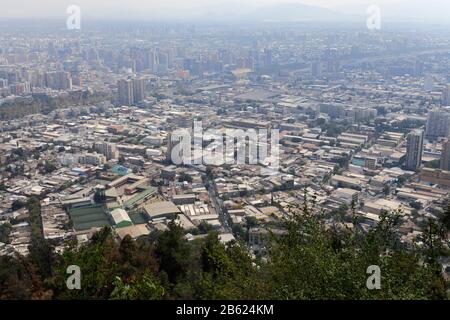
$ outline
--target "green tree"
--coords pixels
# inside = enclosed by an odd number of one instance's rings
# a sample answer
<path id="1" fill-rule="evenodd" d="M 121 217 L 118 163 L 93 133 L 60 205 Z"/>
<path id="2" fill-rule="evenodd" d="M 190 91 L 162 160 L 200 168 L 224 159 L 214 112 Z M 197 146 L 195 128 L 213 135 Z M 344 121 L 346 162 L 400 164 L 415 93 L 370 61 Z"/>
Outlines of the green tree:
<path id="1" fill-rule="evenodd" d="M 310 208 L 305 207 L 303 211 L 295 214 L 284 223 L 285 234 L 280 237 L 274 237 L 270 243 L 270 261 L 264 268 L 269 276 L 266 280 L 270 287 L 267 298 L 276 299 L 432 299 L 441 297 L 445 294 L 443 278 L 435 272 L 431 265 L 421 263 L 422 259 L 420 253 L 404 251 L 399 244 L 396 228 L 400 219 L 397 213 L 384 213 L 377 227 L 365 234 L 355 227 L 351 229 L 343 228 L 326 228 L 320 215 L 312 214 Z M 381 290 L 367 290 L 366 285 L 366 270 L 369 265 L 379 265 L 382 271 L 382 283 Z M 408 265 L 408 272 L 401 271 Z"/>
<path id="2" fill-rule="evenodd" d="M 55 277 L 53 279 L 53 288 L 55 295 L 59 299 L 108 299 L 113 291 L 115 277 L 120 275 L 119 272 L 120 255 L 118 247 L 113 238 L 110 228 L 105 227 L 93 236 L 91 241 L 88 245 L 77 246 L 77 243 L 68 243 L 66 249 L 60 258 L 57 265 Z M 66 270 L 69 265 L 78 265 L 82 271 L 81 284 L 81 290 L 68 290 L 65 282 L 67 277 Z"/>
<path id="3" fill-rule="evenodd" d="M 55 258 L 53 248 L 49 242 L 44 237 L 42 228 L 41 209 L 40 200 L 33 197 L 28 200 L 27 205 L 29 216 L 29 220 L 31 231 L 31 241 L 28 249 L 30 258 L 37 268 L 39 274 L 43 277 L 51 277 L 53 270 L 53 266 Z"/>
<path id="4" fill-rule="evenodd" d="M 14 201 L 13 202 L 11 208 L 13 211 L 18 210 L 26 206 L 26 202 L 25 202 L 21 200 L 16 200 Z"/>
<path id="5" fill-rule="evenodd" d="M 148 272 L 143 275 L 143 277 L 132 281 L 128 284 L 124 283 L 120 277 L 116 277 L 114 281 L 114 288 L 111 294 L 110 299 L 115 300 L 156 300 L 160 299 L 164 296 L 165 290 L 159 283 L 152 273 Z"/>
<path id="6" fill-rule="evenodd" d="M 12 225 L 9 223 L 2 223 L 4 224 L 0 224 L 0 242 L 7 243 L 9 243 L 10 239 L 10 236 L 9 238 L 12 229 Z"/>
<path id="7" fill-rule="evenodd" d="M 183 172 L 184 173 L 181 173 L 178 180 L 179 182 L 183 182 L 185 181 L 189 183 L 192 183 L 193 179 L 191 176 Z"/>
<path id="8" fill-rule="evenodd" d="M 157 241 L 155 251 L 156 256 L 159 262 L 160 270 L 167 274 L 169 282 L 175 283 L 187 275 L 190 257 L 192 253 L 191 248 L 184 236 L 183 228 L 179 227 L 173 220 L 169 224 L 169 230 L 160 236 Z"/>
<path id="9" fill-rule="evenodd" d="M 44 165 L 44 172 L 47 173 L 51 173 L 56 170 L 56 165 L 54 163 L 47 161 L 46 161 Z"/>
<path id="10" fill-rule="evenodd" d="M 233 242 L 225 245 L 219 241 L 218 233 L 213 232 L 206 237 L 201 248 L 202 273 L 201 288 L 199 298 L 204 299 L 256 299 L 263 290 L 258 290 L 258 287 L 264 286 L 265 282 L 260 280 L 261 275 L 255 267 L 249 254 L 244 245 Z"/>

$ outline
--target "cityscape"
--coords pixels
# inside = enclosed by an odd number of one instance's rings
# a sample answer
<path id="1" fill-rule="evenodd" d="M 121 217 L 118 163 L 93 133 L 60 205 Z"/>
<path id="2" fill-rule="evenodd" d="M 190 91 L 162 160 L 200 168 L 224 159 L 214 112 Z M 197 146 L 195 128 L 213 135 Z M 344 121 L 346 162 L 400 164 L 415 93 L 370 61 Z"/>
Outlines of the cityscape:
<path id="1" fill-rule="evenodd" d="M 383 6 L 373 6 L 347 17 L 342 12 L 330 18 L 333 8 L 315 6 L 311 0 L 264 8 L 254 14 L 244 7 L 234 22 L 230 12 L 205 19 L 192 12 L 171 22 L 154 18 L 97 20 L 84 13 L 83 5 L 65 6 L 59 17 L 33 18 L 0 16 L 0 299 L 145 299 L 244 300 L 371 299 L 447 299 L 450 295 L 450 44 L 450 25 L 436 21 L 419 22 L 384 18 Z"/>

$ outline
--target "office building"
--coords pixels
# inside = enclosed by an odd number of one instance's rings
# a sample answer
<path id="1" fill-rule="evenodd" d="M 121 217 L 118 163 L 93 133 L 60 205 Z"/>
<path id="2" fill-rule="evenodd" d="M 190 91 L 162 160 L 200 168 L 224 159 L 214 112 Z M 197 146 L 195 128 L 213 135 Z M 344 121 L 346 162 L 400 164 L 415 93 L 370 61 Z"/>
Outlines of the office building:
<path id="1" fill-rule="evenodd" d="M 125 80 L 120 80 L 118 81 L 118 85 L 119 103 L 123 105 L 133 105 L 134 101 L 133 81 L 129 79 Z"/>
<path id="2" fill-rule="evenodd" d="M 56 90 L 68 90 L 72 89 L 72 81 L 70 73 L 63 71 L 56 71 L 52 72 L 47 72 L 45 76 L 46 87 Z"/>
<path id="3" fill-rule="evenodd" d="M 117 148 L 117 145 L 113 143 L 103 142 L 96 142 L 94 145 L 94 149 L 99 153 L 105 156 L 107 160 L 116 159 L 120 158 L 119 157 L 119 152 Z"/>
<path id="4" fill-rule="evenodd" d="M 442 146 L 441 162 L 440 167 L 441 170 L 450 171 L 450 140 L 448 139 L 447 139 L 443 141 Z"/>
<path id="5" fill-rule="evenodd" d="M 431 140 L 435 140 L 440 137 L 448 137 L 450 132 L 450 113 L 445 110 L 437 109 L 433 109 L 428 112 L 426 128 L 426 137 Z"/>
<path id="6" fill-rule="evenodd" d="M 416 129 L 410 132 L 407 137 L 407 151 L 405 163 L 405 170 L 416 171 L 420 166 L 422 161 L 422 157 L 423 145 L 424 135 L 423 130 Z"/>
<path id="7" fill-rule="evenodd" d="M 450 84 L 447 84 L 445 88 L 444 89 L 442 97 L 442 104 L 445 106 L 450 106 Z"/>
<path id="8" fill-rule="evenodd" d="M 145 98 L 145 80 L 141 78 L 137 78 L 139 79 L 133 79 L 133 93 L 134 103 L 138 103 L 143 101 Z"/>

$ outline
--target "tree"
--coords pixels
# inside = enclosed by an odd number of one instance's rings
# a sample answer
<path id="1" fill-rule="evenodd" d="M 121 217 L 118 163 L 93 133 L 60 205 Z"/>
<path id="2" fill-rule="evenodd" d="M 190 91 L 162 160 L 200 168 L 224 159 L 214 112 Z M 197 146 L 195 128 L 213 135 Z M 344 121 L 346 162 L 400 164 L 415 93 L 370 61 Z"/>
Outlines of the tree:
<path id="1" fill-rule="evenodd" d="M 237 296 L 241 299 L 256 299 L 264 291 L 258 289 L 266 284 L 262 281 L 258 280 L 261 275 L 255 267 L 251 258 L 244 246 L 236 243 L 232 243 L 225 245 L 221 243 L 218 237 L 218 233 L 213 232 L 209 234 L 203 242 L 201 249 L 201 259 L 203 272 L 200 284 L 200 299 L 236 299 Z"/>
<path id="2" fill-rule="evenodd" d="M 52 288 L 57 299 L 108 299 L 114 288 L 114 278 L 119 275 L 119 262 L 120 256 L 117 243 L 114 241 L 110 227 L 104 227 L 92 237 L 91 242 L 85 245 L 78 246 L 76 242 L 67 243 L 66 249 L 58 261 L 55 268 L 55 275 L 52 282 Z M 78 265 L 82 271 L 81 284 L 81 290 L 67 290 L 65 282 L 67 277 L 66 270 L 69 265 Z"/>
<path id="3" fill-rule="evenodd" d="M 388 185 L 384 185 L 383 188 L 383 192 L 385 196 L 386 194 L 386 196 L 390 194 L 390 186 Z"/>
<path id="4" fill-rule="evenodd" d="M 152 273 L 146 272 L 142 278 L 133 280 L 129 284 L 125 284 L 120 277 L 116 277 L 114 283 L 114 288 L 111 294 L 110 298 L 113 300 L 156 300 L 160 299 L 164 296 L 165 292 L 164 288 L 160 285 L 158 280 L 154 276 Z"/>
<path id="5" fill-rule="evenodd" d="M 422 239 L 424 243 L 424 251 L 427 262 L 436 267 L 440 264 L 438 262 L 438 258 L 443 255 L 444 248 L 441 240 L 445 237 L 446 233 L 446 228 L 440 224 L 434 219 L 429 218 L 425 231 L 422 235 Z"/>
<path id="6" fill-rule="evenodd" d="M 207 178 L 212 179 L 214 178 L 214 173 L 211 167 L 208 166 L 206 169 L 206 174 Z"/>
<path id="7" fill-rule="evenodd" d="M 417 210 L 423 209 L 422 208 L 422 203 L 421 203 L 417 201 L 411 201 L 409 204 L 411 207 Z"/>
<path id="8" fill-rule="evenodd" d="M 106 201 L 106 197 L 104 191 L 102 190 L 97 190 L 94 195 L 94 198 L 93 198 L 96 203 L 104 203 Z"/>
<path id="9" fill-rule="evenodd" d="M 49 173 L 51 173 L 56 170 L 56 167 L 54 163 L 47 161 L 45 161 L 44 168 L 44 172 L 48 174 Z"/>
<path id="10" fill-rule="evenodd" d="M 183 172 L 184 173 L 181 173 L 178 180 L 179 182 L 183 182 L 185 181 L 189 183 L 192 183 L 193 179 L 191 176 Z"/>
<path id="11" fill-rule="evenodd" d="M 271 260 L 263 267 L 269 275 L 265 280 L 269 285 L 267 299 L 408 299 L 421 298 L 432 299 L 442 297 L 445 292 L 441 275 L 434 272 L 434 268 L 421 262 L 422 257 L 419 253 L 405 251 L 400 247 L 396 230 L 399 220 L 399 215 L 395 213 L 383 213 L 378 226 L 365 235 L 357 228 L 326 228 L 320 215 L 312 214 L 312 209 L 306 206 L 303 211 L 293 214 L 291 218 L 284 222 L 285 233 L 280 237 L 273 237 L 269 248 Z M 383 271 L 383 284 L 380 290 L 368 291 L 365 285 L 366 277 L 366 268 L 371 265 L 378 265 Z"/>
<path id="12" fill-rule="evenodd" d="M 405 175 L 401 175 L 403 176 L 399 176 L 397 179 L 399 187 L 400 186 L 401 186 L 407 181 L 407 177 Z"/>
<path id="13" fill-rule="evenodd" d="M 0 256 L 0 300 L 13 299 L 23 300 L 28 299 L 36 299 L 51 298 L 51 292 L 46 291 L 40 278 L 37 273 L 34 265 L 30 261 L 30 260 L 22 256 L 8 256 Z"/>
<path id="14" fill-rule="evenodd" d="M 198 228 L 201 234 L 206 234 L 213 230 L 213 226 L 210 224 L 204 221 L 199 224 Z"/>
<path id="15" fill-rule="evenodd" d="M 40 200 L 37 198 L 33 197 L 28 200 L 26 207 L 27 206 L 29 217 L 28 218 L 31 230 L 31 241 L 29 247 L 29 255 L 31 260 L 35 265 L 39 274 L 44 277 L 48 277 L 52 275 L 52 269 L 54 261 L 54 255 L 53 248 L 50 244 L 44 237 L 42 229 L 41 209 Z"/>
<path id="16" fill-rule="evenodd" d="M 15 200 L 12 204 L 11 209 L 14 211 L 18 210 L 26 206 L 26 202 L 25 202 L 21 200 Z"/>
<path id="17" fill-rule="evenodd" d="M 440 160 L 438 159 L 430 161 L 429 161 L 425 163 L 425 167 L 430 168 L 438 169 L 440 166 Z"/>
<path id="18" fill-rule="evenodd" d="M 44 278 L 52 276 L 53 271 L 53 265 L 55 257 L 54 255 L 53 248 L 48 241 L 43 238 L 39 237 L 32 236 L 31 241 L 29 248 L 29 254 L 31 259 L 38 269 L 38 273 Z"/>
<path id="19" fill-rule="evenodd" d="M 9 238 L 12 228 L 12 227 L 10 223 L 2 223 L 4 224 L 0 224 L 0 242 L 7 243 L 9 243 L 10 239 L 10 236 Z"/>
<path id="20" fill-rule="evenodd" d="M 169 230 L 153 232 L 148 236 L 134 240 L 128 235 L 118 242 L 110 227 L 105 227 L 93 235 L 90 242 L 82 244 L 72 241 L 68 242 L 62 254 L 52 254 L 49 259 L 45 241 L 39 243 L 29 257 L 0 257 L 0 299 L 40 299 L 44 298 L 65 299 L 301 299 L 445 299 L 447 284 L 441 274 L 439 258 L 444 252 L 442 226 L 436 221 L 431 221 L 422 239 L 424 246 L 406 250 L 399 239 L 400 212 L 382 212 L 379 223 L 368 231 L 360 230 L 355 219 L 352 227 L 342 223 L 325 224 L 324 216 L 315 206 L 315 200 L 305 191 L 303 204 L 290 211 L 290 215 L 278 223 L 264 226 L 270 232 L 265 241 L 268 253 L 267 259 L 253 258 L 244 242 L 231 241 L 225 244 L 220 240 L 218 232 L 211 232 L 206 236 L 188 242 L 185 238 L 185 231 L 173 221 L 168 224 Z M 82 271 L 81 290 L 68 290 L 66 286 L 66 268 L 71 265 L 78 265 Z M 367 267 L 374 265 L 381 267 L 381 290 L 370 290 L 366 287 Z M 38 220 L 40 211 L 39 200 L 32 198 L 27 205 L 30 212 L 30 223 L 33 227 Z M 32 228 L 33 236 L 42 241 L 43 237 L 38 238 L 40 229 Z M 49 264 L 51 272 L 44 272 Z"/>
<path id="21" fill-rule="evenodd" d="M 237 224 L 233 224 L 232 227 L 232 231 L 235 237 L 242 240 L 246 241 L 248 237 L 247 232 L 242 226 L 243 225 Z"/>
<path id="22" fill-rule="evenodd" d="M 258 220 L 253 216 L 247 216 L 245 219 L 247 230 L 254 228 L 258 226 Z"/>
<path id="23" fill-rule="evenodd" d="M 444 211 L 440 216 L 440 221 L 442 225 L 446 230 L 448 232 L 450 232 L 450 205 L 447 205 L 446 209 Z"/>
<path id="24" fill-rule="evenodd" d="M 187 275 L 187 271 L 191 254 L 191 248 L 184 237 L 183 229 L 172 220 L 169 224 L 169 230 L 161 235 L 157 241 L 155 252 L 157 258 L 159 262 L 160 270 L 165 272 L 167 274 L 169 282 L 175 283 Z"/>

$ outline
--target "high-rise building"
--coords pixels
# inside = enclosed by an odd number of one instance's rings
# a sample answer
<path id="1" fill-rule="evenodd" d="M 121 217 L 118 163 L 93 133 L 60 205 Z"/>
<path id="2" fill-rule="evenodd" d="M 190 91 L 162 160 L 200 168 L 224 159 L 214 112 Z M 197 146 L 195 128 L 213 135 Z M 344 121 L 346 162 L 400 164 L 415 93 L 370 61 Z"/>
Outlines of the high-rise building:
<path id="1" fill-rule="evenodd" d="M 157 71 L 158 61 L 158 57 L 157 53 L 155 49 L 152 49 L 148 51 L 146 57 L 147 65 L 148 69 L 152 72 L 156 72 Z"/>
<path id="2" fill-rule="evenodd" d="M 79 164 L 83 164 L 100 165 L 106 163 L 106 157 L 103 155 L 95 153 L 86 153 L 79 155 L 78 160 Z"/>
<path id="3" fill-rule="evenodd" d="M 443 92 L 442 99 L 442 104 L 445 106 L 450 106 L 450 84 L 447 84 Z"/>
<path id="4" fill-rule="evenodd" d="M 190 160 L 190 155 L 185 152 L 190 152 L 185 149 L 185 145 L 178 146 L 180 143 L 184 143 L 189 137 L 189 135 L 186 136 L 183 128 L 179 131 L 176 130 L 174 133 L 169 132 L 167 136 L 167 146 L 166 161 L 173 164 L 180 164 L 189 160 L 184 157 L 189 157 Z M 187 145 L 190 150 L 190 143 Z"/>
<path id="5" fill-rule="evenodd" d="M 312 77 L 319 77 L 321 74 L 321 65 L 320 61 L 313 61 L 311 65 L 311 73 Z"/>
<path id="6" fill-rule="evenodd" d="M 424 90 L 428 92 L 429 92 L 433 91 L 434 85 L 434 79 L 432 75 L 430 74 L 426 74 L 424 78 Z"/>
<path id="7" fill-rule="evenodd" d="M 6 88 L 8 85 L 8 81 L 9 80 L 5 79 L 0 78 L 0 88 Z"/>
<path id="8" fill-rule="evenodd" d="M 134 102 L 137 103 L 142 102 L 145 98 L 145 80 L 141 78 L 136 78 L 138 79 L 133 79 L 133 92 Z"/>
<path id="9" fill-rule="evenodd" d="M 405 165 L 405 170 L 416 171 L 420 167 L 422 160 L 423 142 L 424 138 L 424 134 L 423 130 L 416 129 L 410 132 L 407 137 L 407 149 Z"/>
<path id="10" fill-rule="evenodd" d="M 118 81 L 118 87 L 119 103 L 123 105 L 133 105 L 134 101 L 133 81 L 129 79 L 123 80 L 125 79 L 123 79 Z"/>
<path id="11" fill-rule="evenodd" d="M 105 156 L 107 160 L 116 159 L 120 158 L 119 157 L 119 152 L 117 148 L 117 145 L 113 143 L 103 142 L 96 142 L 94 145 L 94 149 L 99 153 Z"/>
<path id="12" fill-rule="evenodd" d="M 10 90 L 11 94 L 16 95 L 21 95 L 28 94 L 31 92 L 30 85 L 28 82 L 23 82 L 21 83 L 17 83 L 10 85 Z"/>
<path id="13" fill-rule="evenodd" d="M 426 128 L 426 137 L 431 140 L 434 140 L 440 137 L 448 137 L 450 133 L 450 114 L 448 111 L 440 109 L 433 109 L 428 112 Z"/>
<path id="14" fill-rule="evenodd" d="M 68 90 L 72 89 L 72 81 L 70 73 L 63 71 L 51 71 L 53 72 L 48 72 L 45 74 L 45 78 L 46 86 L 49 88 L 57 90 Z"/>
<path id="15" fill-rule="evenodd" d="M 414 72 L 415 76 L 419 77 L 423 75 L 424 69 L 424 62 L 419 60 L 416 60 L 414 68 Z"/>
<path id="16" fill-rule="evenodd" d="M 164 74 L 167 73 L 169 66 L 169 56 L 166 52 L 160 51 L 158 53 L 158 61 L 157 72 L 160 73 Z"/>
<path id="17" fill-rule="evenodd" d="M 441 170 L 450 171 L 450 139 L 445 139 L 442 144 L 442 150 L 440 168 Z"/>

